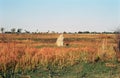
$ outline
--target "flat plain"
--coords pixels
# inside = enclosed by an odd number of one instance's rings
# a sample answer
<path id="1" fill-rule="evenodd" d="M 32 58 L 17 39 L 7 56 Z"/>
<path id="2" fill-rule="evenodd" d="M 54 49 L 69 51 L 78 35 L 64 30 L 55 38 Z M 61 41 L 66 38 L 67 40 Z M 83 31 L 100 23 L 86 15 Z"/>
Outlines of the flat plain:
<path id="1" fill-rule="evenodd" d="M 117 46 L 116 45 L 115 38 L 115 34 L 64 34 L 64 46 L 60 47 L 56 46 L 56 41 L 57 37 L 61 34 L 38 33 L 40 34 L 0 34 L 0 77 L 3 78 L 20 78 L 20 76 L 29 76 L 32 78 L 120 78 L 120 64 L 116 59 L 116 53 L 113 47 Z"/>

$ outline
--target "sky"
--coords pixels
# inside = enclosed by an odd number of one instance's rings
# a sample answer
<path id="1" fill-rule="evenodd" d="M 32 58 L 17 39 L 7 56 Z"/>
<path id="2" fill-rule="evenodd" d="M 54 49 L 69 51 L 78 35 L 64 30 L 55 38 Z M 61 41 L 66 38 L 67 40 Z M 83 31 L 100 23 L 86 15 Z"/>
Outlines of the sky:
<path id="1" fill-rule="evenodd" d="M 9 30 L 13 28 L 20 28 L 24 30 L 32 31 L 32 32 L 36 31 L 45 32 L 49 30 L 49 31 L 62 32 L 66 31 L 67 32 L 89 31 L 96 31 L 100 32 L 105 31 L 113 31 L 119 27 L 120 27 L 120 0 L 0 0 L 0 27 L 4 27 L 6 29 L 4 30 Z"/>

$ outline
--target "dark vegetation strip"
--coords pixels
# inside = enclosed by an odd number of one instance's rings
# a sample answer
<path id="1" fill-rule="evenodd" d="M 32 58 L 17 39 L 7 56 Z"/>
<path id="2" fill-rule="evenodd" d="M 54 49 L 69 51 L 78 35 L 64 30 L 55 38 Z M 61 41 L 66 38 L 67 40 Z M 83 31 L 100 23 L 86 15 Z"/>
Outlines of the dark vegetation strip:
<path id="1" fill-rule="evenodd" d="M 22 41 L 23 40 L 31 40 L 36 42 L 49 43 L 55 43 L 57 39 L 58 38 L 16 38 L 4 39 L 4 40 L 1 38 L 0 37 L 0 41 L 7 41 L 18 40 Z M 64 42 L 68 42 L 81 41 L 88 41 L 92 42 L 100 39 L 101 38 L 66 38 L 65 37 Z M 111 38 L 108 40 L 113 40 Z"/>

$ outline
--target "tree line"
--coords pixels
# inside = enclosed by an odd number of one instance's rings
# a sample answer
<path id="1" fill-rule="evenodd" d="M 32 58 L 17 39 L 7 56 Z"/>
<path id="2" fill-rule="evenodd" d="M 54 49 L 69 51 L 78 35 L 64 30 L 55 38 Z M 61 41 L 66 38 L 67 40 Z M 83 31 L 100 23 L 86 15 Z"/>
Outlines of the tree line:
<path id="1" fill-rule="evenodd" d="M 35 32 L 31 32 L 26 30 L 25 29 L 23 33 L 21 28 L 15 29 L 17 28 L 13 28 L 9 31 L 5 31 L 5 28 L 1 27 L 0 29 L 1 33 L 3 33 L 8 34 L 6 33 L 11 34 L 18 33 L 16 34 L 25 33 L 50 33 L 50 30 L 49 32 L 37 32 L 39 31 Z M 62 33 L 67 34 L 116 34 L 120 33 L 119 31 L 109 32 L 103 31 L 105 32 L 95 32 L 97 31 L 92 32 L 88 31 L 84 31 L 72 32 L 67 32 L 65 31 Z M 59 33 L 54 31 L 53 31 L 51 33 Z"/>
<path id="2" fill-rule="evenodd" d="M 5 31 L 5 28 L 1 27 L 3 28 L 0 28 L 1 33 L 10 33 L 8 34 L 12 33 L 10 34 L 14 33 L 18 33 L 18 34 L 22 33 L 22 29 L 21 28 L 15 29 L 17 28 L 12 28 L 11 31 Z M 31 33 L 29 32 L 25 30 L 25 33 Z"/>

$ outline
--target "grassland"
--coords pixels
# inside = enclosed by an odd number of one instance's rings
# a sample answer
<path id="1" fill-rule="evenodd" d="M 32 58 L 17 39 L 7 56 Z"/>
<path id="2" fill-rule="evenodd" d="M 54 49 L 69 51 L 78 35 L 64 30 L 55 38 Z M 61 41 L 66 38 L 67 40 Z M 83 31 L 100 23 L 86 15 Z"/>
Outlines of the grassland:
<path id="1" fill-rule="evenodd" d="M 120 76 L 120 64 L 116 60 L 116 54 L 113 48 L 116 44 L 114 40 L 116 35 L 112 34 L 64 34 L 65 39 L 64 40 L 64 46 L 62 47 L 57 47 L 55 43 L 57 38 L 60 34 L 0 34 L 0 74 L 2 78 L 19 78 L 19 76 L 24 75 L 28 75 L 32 77 L 30 78 L 119 78 Z M 65 44 L 70 44 L 66 47 Z"/>

